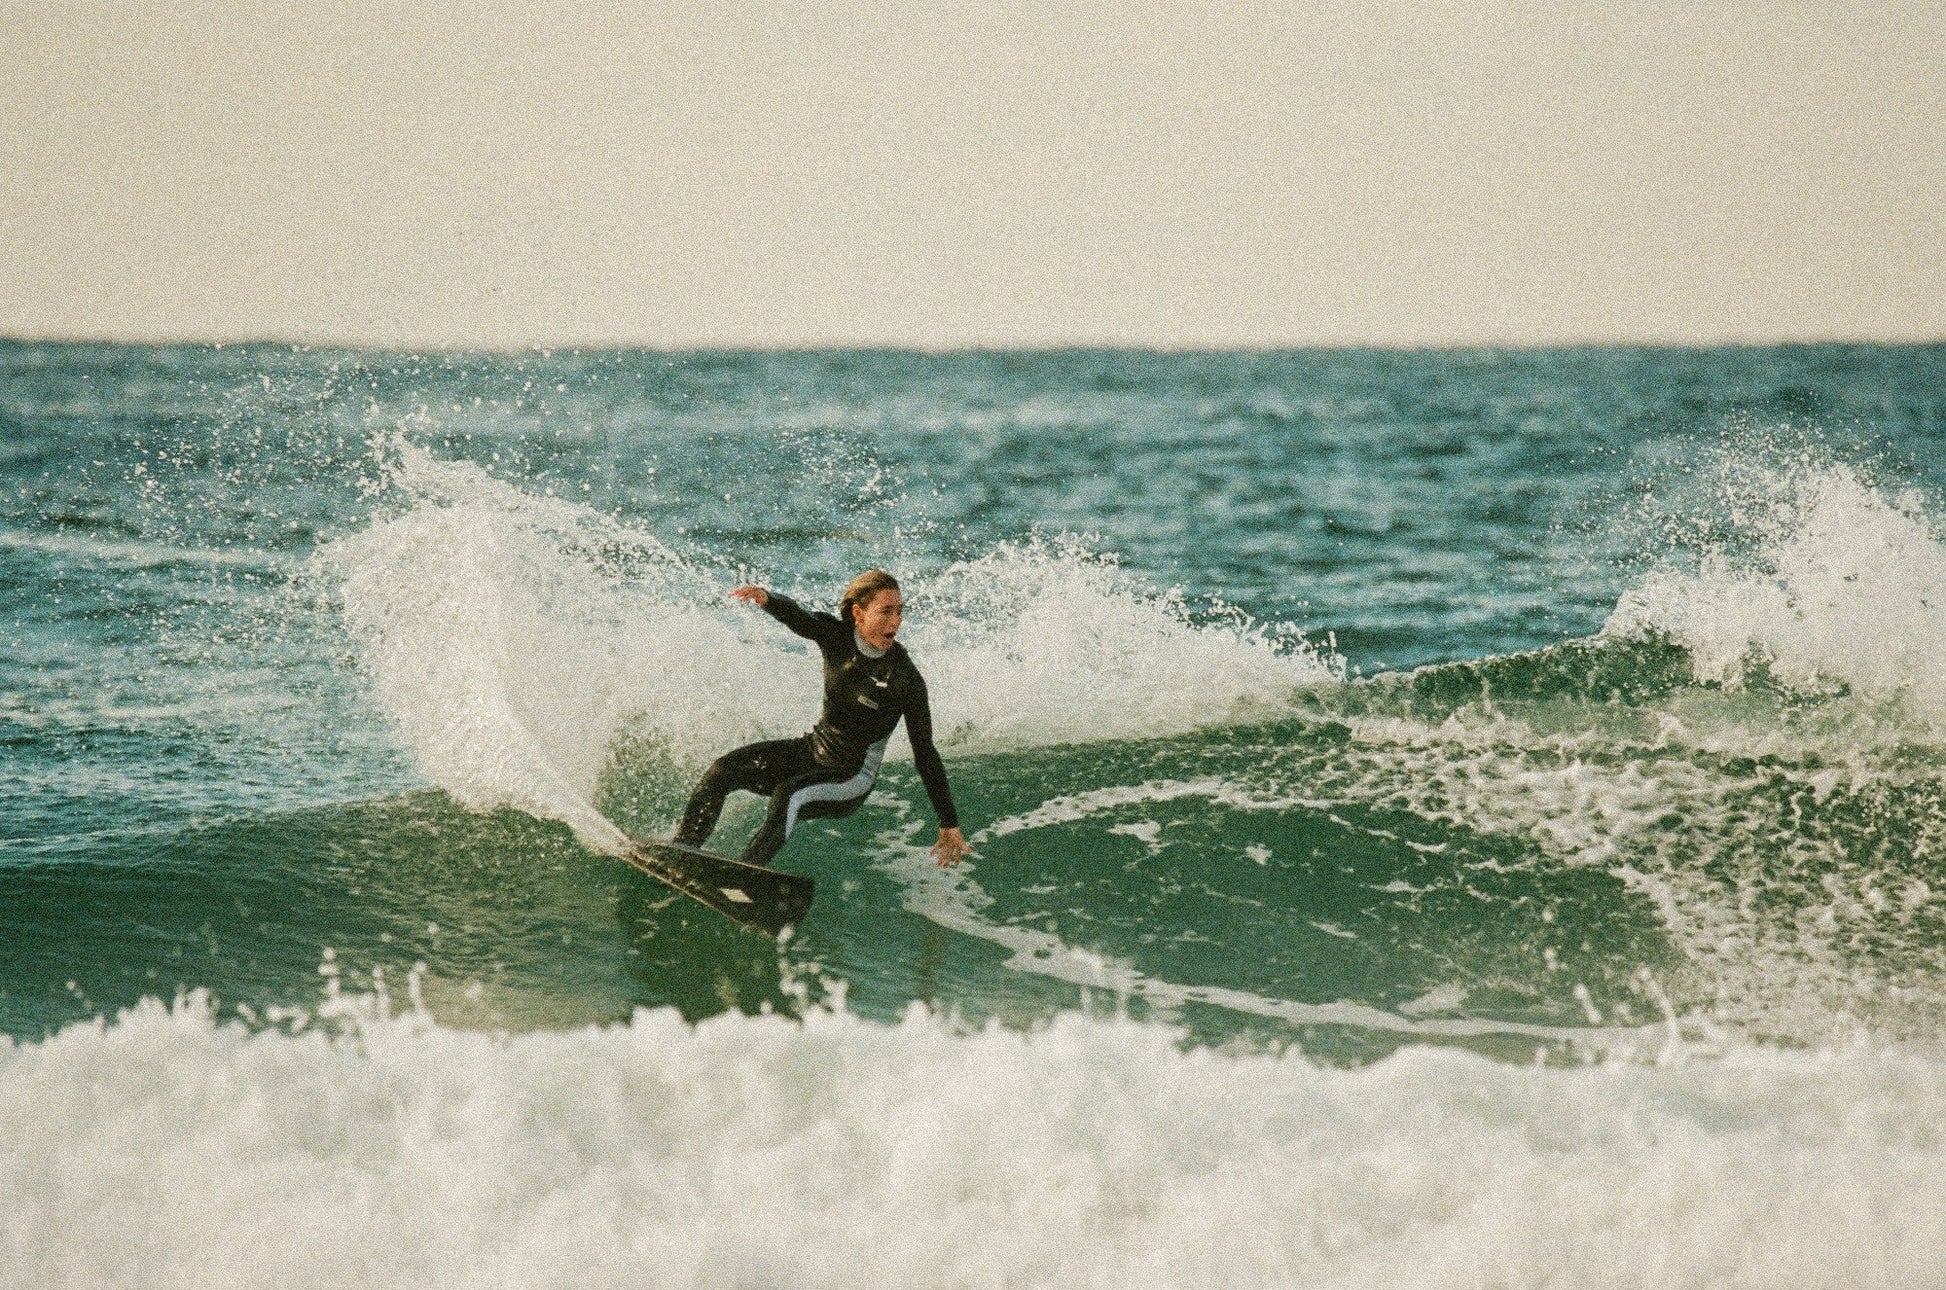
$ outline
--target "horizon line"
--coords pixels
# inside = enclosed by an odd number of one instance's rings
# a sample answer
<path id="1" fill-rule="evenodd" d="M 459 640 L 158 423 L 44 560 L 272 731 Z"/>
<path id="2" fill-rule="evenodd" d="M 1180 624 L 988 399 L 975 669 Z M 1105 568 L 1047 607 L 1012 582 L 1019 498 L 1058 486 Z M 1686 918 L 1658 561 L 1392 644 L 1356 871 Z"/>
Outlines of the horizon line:
<path id="1" fill-rule="evenodd" d="M 895 353 L 935 356 L 1016 353 L 1265 354 L 1299 352 L 1531 352 L 1573 350 L 1693 350 L 1868 347 L 1925 348 L 1946 345 L 1946 331 L 1926 337 L 1792 336 L 1753 337 L 1520 340 L 1455 339 L 1443 341 L 1355 340 L 1180 342 L 1079 340 L 1000 343 L 974 341 L 940 344 L 906 341 L 837 340 L 770 343 L 751 341 L 668 341 L 615 339 L 500 343 L 457 341 L 418 342 L 374 339 L 308 338 L 270 333 L 211 336 L 116 335 L 81 331 L 35 333 L 0 330 L 0 344 L 98 346 L 156 349 L 284 348 L 302 351 L 341 350 L 409 355 L 484 354 L 503 356 L 564 353 L 625 352 L 678 354 Z"/>

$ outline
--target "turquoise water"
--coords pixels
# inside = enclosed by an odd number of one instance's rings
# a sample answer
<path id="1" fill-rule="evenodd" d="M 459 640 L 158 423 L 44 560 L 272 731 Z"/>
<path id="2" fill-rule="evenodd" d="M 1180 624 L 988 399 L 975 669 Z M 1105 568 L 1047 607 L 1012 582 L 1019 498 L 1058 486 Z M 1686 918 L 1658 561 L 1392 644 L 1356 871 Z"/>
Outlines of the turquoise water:
<path id="1" fill-rule="evenodd" d="M 0 1175 L 21 1203 L 0 1228 L 32 1285 L 116 1276 L 156 1284 L 861 1284 L 1916 1284 L 1946 1265 L 1927 1207 L 1946 1174 L 1946 772 L 1946 347 L 1233 353 L 553 353 L 421 356 L 269 347 L 167 349 L 0 343 L 0 766 L 9 802 L 0 856 Z M 781 947 L 740 931 L 606 855 L 621 833 L 666 833 L 700 768 L 730 745 L 805 729 L 817 708 L 815 656 L 725 591 L 754 580 L 824 606 L 862 566 L 895 569 L 975 861 L 946 873 L 926 859 L 933 824 L 901 743 L 865 810 L 800 829 L 778 864 L 818 880 L 814 913 Z M 181 1212 L 230 1214 L 224 1241 L 179 1229 L 148 1199 L 165 1183 Z M 736 846 L 759 812 L 743 798 L 717 842 Z"/>

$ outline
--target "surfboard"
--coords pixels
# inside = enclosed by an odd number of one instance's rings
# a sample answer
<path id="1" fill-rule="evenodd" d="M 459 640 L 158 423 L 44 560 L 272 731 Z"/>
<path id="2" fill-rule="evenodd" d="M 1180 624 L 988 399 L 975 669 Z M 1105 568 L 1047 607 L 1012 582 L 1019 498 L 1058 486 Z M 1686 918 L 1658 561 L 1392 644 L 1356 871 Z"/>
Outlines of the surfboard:
<path id="1" fill-rule="evenodd" d="M 801 922 L 812 904 L 814 884 L 810 878 L 751 865 L 680 844 L 637 838 L 620 854 L 623 860 L 739 924 L 772 936 Z"/>

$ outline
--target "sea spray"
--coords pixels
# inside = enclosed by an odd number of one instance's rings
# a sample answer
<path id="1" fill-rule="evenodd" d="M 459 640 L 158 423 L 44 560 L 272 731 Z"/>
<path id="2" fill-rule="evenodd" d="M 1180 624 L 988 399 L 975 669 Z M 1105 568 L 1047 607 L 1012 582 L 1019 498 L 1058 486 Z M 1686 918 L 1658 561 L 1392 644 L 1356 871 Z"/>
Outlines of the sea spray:
<path id="1" fill-rule="evenodd" d="M 1776 683 L 1816 693 L 1846 687 L 1870 698 L 1900 700 L 1918 717 L 1946 731 L 1946 540 L 1916 491 L 1877 488 L 1855 468 L 1807 455 L 1780 463 L 1738 456 L 1723 461 L 1711 472 L 1706 540 L 1690 551 L 1692 565 L 1651 572 L 1621 597 L 1602 632 L 1621 637 L 1666 636 L 1687 648 L 1700 681 L 1736 684 L 1755 666 Z"/>
<path id="2" fill-rule="evenodd" d="M 951 741 L 979 749 L 1171 734 L 1286 711 L 1300 692 L 1342 680 L 1343 661 L 1313 645 L 1296 625 L 1263 623 L 1218 603 L 1199 616 L 1178 592 L 1154 590 L 1072 534 L 1001 545 L 977 559 L 958 562 L 916 584 L 910 645 L 925 658 L 935 691 L 952 699 L 944 725 Z"/>
<path id="3" fill-rule="evenodd" d="M 766 618 L 729 600 L 722 574 L 678 553 L 639 527 L 558 498 L 532 495 L 471 463 L 441 461 L 402 434 L 385 445 L 396 509 L 319 551 L 315 569 L 333 589 L 376 698 L 428 778 L 474 810 L 506 805 L 569 823 L 590 844 L 610 847 L 616 834 L 593 808 L 601 774 L 621 744 L 690 775 L 729 746 L 807 729 L 816 712 L 817 675 L 800 644 Z M 1002 544 L 983 557 L 905 576 L 914 608 L 904 640 L 928 675 L 936 720 L 950 752 L 1174 732 L 1286 707 L 1298 691 L 1337 680 L 1343 669 L 1293 628 L 1265 626 L 1220 605 L 1198 622 L 1178 595 L 1150 590 L 1072 537 Z"/>
<path id="4" fill-rule="evenodd" d="M 708 580 L 652 538 L 569 502 L 525 493 L 473 464 L 442 462 L 402 436 L 393 445 L 392 485 L 404 499 L 400 510 L 320 550 L 317 565 L 333 586 L 378 702 L 411 749 L 421 772 L 470 808 L 509 806 L 568 823 L 591 844 L 612 846 L 618 832 L 589 805 L 615 731 L 648 695 L 688 696 L 690 713 L 748 729 L 722 683 L 740 642 L 709 618 Z M 681 653 L 660 666 L 641 666 L 639 625 L 668 638 L 716 636 L 714 649 Z"/>

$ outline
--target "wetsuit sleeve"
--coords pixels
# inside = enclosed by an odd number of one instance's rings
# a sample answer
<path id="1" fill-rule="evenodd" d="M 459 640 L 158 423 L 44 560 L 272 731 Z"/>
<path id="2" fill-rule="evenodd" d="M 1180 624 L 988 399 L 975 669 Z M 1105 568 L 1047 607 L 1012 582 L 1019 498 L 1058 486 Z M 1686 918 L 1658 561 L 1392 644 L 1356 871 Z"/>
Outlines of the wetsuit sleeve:
<path id="1" fill-rule="evenodd" d="M 958 828 L 958 818 L 942 760 L 934 743 L 928 693 L 924 681 L 915 672 L 912 696 L 905 711 L 906 726 L 917 769 L 941 828 Z"/>
<path id="2" fill-rule="evenodd" d="M 762 607 L 774 618 L 795 634 L 823 645 L 845 632 L 844 624 L 834 615 L 808 612 L 790 598 L 768 589 L 766 601 Z"/>

